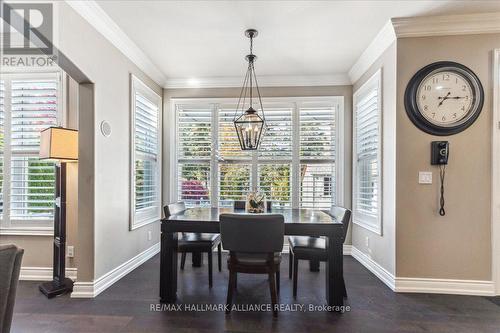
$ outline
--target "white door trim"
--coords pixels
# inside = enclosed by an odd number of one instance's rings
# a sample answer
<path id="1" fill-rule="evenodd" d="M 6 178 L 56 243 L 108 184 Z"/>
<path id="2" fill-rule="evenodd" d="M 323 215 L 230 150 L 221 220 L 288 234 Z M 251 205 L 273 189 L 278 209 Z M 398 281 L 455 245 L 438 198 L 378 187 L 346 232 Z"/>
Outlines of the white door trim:
<path id="1" fill-rule="evenodd" d="M 493 56 L 494 61 L 493 68 L 493 76 L 494 80 L 493 91 L 493 112 L 492 147 L 492 209 L 491 215 L 492 215 L 491 227 L 492 239 L 492 277 L 495 287 L 495 294 L 500 296 L 500 49 L 495 49 Z"/>

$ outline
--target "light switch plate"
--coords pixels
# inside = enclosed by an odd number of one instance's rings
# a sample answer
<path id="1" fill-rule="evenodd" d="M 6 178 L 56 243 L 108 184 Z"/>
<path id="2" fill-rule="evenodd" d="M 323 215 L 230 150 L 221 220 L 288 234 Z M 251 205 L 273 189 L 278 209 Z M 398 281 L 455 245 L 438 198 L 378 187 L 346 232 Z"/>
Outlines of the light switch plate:
<path id="1" fill-rule="evenodd" d="M 432 172 L 420 171 L 419 174 L 419 184 L 432 184 Z"/>

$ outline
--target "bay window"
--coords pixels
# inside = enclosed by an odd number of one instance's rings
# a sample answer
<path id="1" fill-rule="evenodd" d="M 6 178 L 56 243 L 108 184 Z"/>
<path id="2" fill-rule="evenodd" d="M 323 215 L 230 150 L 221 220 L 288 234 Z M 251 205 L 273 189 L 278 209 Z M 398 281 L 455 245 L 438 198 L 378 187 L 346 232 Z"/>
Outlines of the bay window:
<path id="1" fill-rule="evenodd" d="M 272 202 L 273 207 L 327 209 L 336 202 L 338 171 L 335 166 L 338 159 L 338 150 L 340 118 L 342 103 L 342 97 L 314 97 L 309 98 L 263 98 L 265 111 L 266 129 L 259 151 L 241 151 L 233 122 L 235 114 L 236 101 L 228 99 L 220 99 L 172 100 L 176 120 L 175 133 L 175 155 L 172 166 L 176 179 L 172 189 L 173 200 L 184 201 L 188 207 L 198 206 L 229 207 L 236 200 L 244 200 L 249 191 L 257 190 L 265 194 L 266 200 Z"/>

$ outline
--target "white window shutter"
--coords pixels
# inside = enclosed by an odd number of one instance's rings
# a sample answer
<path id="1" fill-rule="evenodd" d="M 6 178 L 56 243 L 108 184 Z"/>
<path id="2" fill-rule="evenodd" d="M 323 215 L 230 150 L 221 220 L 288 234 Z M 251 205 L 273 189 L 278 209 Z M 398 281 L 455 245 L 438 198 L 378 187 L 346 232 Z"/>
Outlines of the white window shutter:
<path id="1" fill-rule="evenodd" d="M 158 173 L 159 131 L 158 114 L 158 106 L 141 93 L 136 91 L 135 96 L 135 111 L 134 115 L 135 133 L 135 207 L 136 212 L 142 210 L 156 207 L 158 203 L 159 184 L 157 175 Z"/>
<path id="2" fill-rule="evenodd" d="M 300 208 L 330 209 L 331 205 L 336 203 L 336 182 L 335 184 L 336 174 L 335 166 L 336 158 L 336 108 L 334 105 L 314 103 L 304 103 L 301 107 L 299 112 L 300 126 L 300 146 L 299 150 L 300 158 Z"/>
<path id="3" fill-rule="evenodd" d="M 188 207 L 197 206 L 210 206 L 211 202 L 210 198 L 211 192 L 211 163 L 210 165 L 212 150 L 212 107 L 207 104 L 202 105 L 177 105 L 177 135 L 178 139 L 177 152 L 178 161 L 177 172 L 177 200 L 185 202 Z"/>
<path id="4" fill-rule="evenodd" d="M 58 80 L 55 75 L 53 79 L 12 79 L 11 84 L 11 125 L 10 147 L 11 153 L 10 178 L 10 214 L 11 220 L 52 220 L 54 216 L 55 182 L 55 172 L 54 161 L 42 161 L 38 159 L 40 140 L 40 131 L 46 128 L 58 125 Z"/>
<path id="5" fill-rule="evenodd" d="M 354 105 L 353 154 L 353 221 L 358 224 L 368 229 L 381 234 L 381 171 L 380 150 L 381 130 L 380 125 L 381 103 L 380 70 L 368 80 L 354 95 Z"/>

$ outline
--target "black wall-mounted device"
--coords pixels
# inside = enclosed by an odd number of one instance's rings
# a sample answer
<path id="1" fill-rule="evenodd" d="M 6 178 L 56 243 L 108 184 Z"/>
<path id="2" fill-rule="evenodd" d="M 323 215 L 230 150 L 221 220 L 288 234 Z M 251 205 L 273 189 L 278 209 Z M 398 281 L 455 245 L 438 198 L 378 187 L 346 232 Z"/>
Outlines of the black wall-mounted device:
<path id="1" fill-rule="evenodd" d="M 447 141 L 432 141 L 431 144 L 431 165 L 444 165 L 448 164 L 449 148 L 449 142 Z"/>
<path id="2" fill-rule="evenodd" d="M 443 217 L 446 213 L 444 207 L 445 203 L 444 196 L 444 186 L 446 167 L 448 163 L 449 151 L 449 141 L 431 141 L 431 165 L 438 165 L 440 173 L 440 205 L 439 214 Z"/>

